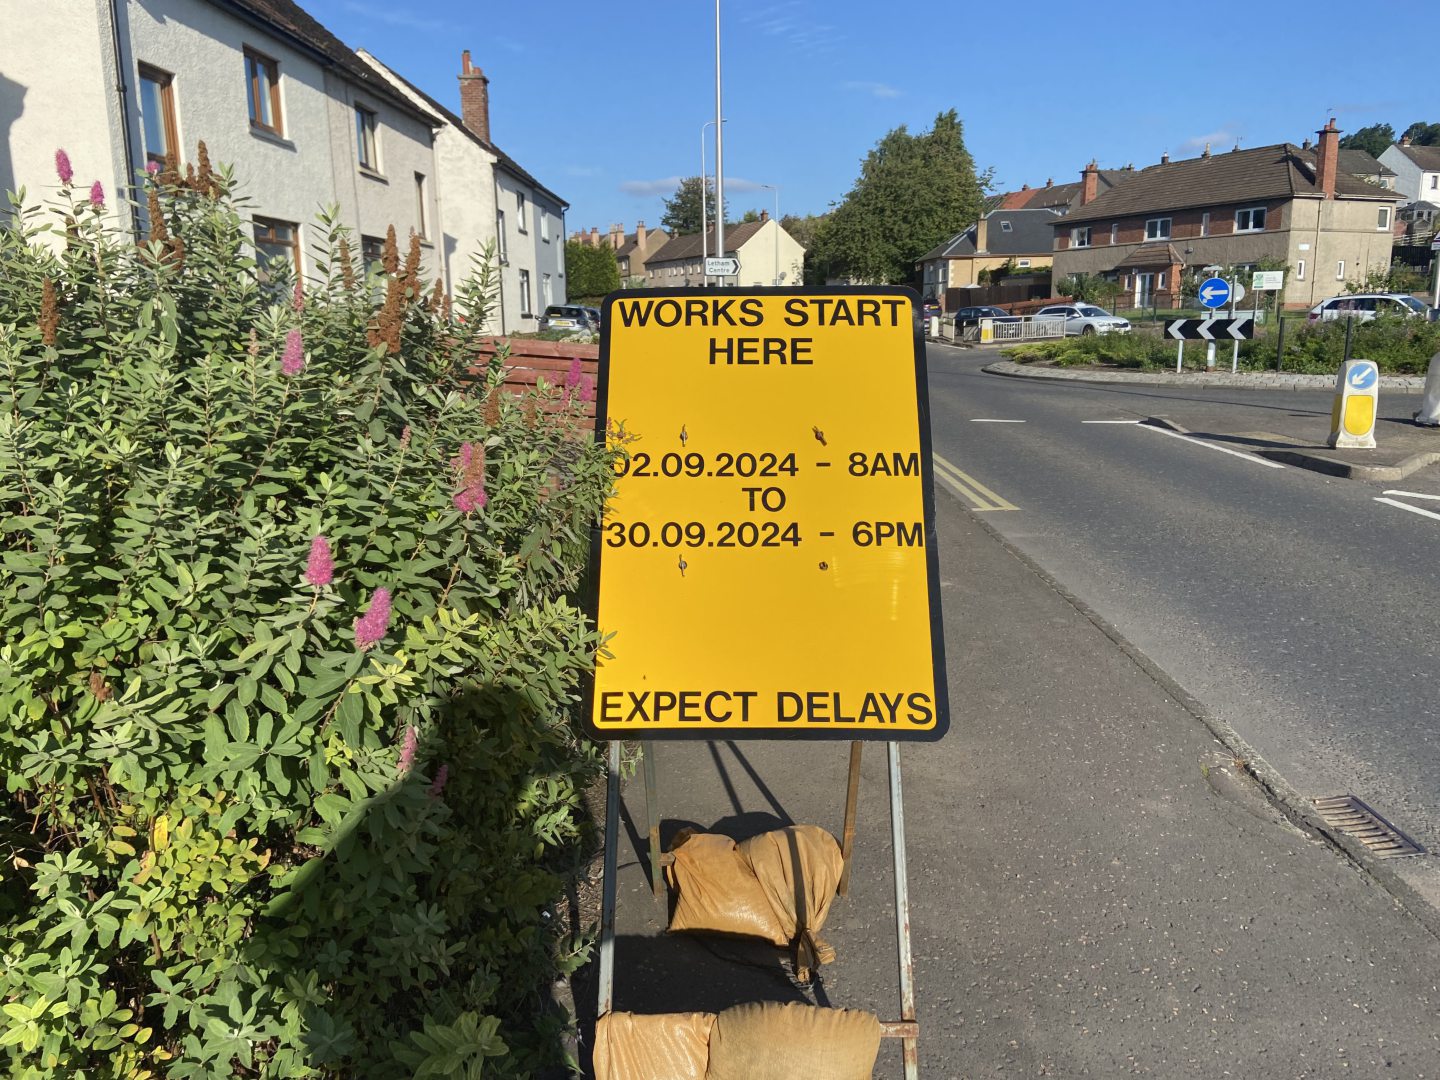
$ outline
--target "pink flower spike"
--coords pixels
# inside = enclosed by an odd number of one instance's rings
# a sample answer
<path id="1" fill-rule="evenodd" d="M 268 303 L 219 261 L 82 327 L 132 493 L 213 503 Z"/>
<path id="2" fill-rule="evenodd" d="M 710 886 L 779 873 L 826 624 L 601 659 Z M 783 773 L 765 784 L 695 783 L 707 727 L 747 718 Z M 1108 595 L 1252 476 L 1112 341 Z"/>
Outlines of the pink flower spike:
<path id="1" fill-rule="evenodd" d="M 452 459 L 451 465 L 459 472 L 464 473 L 469 469 L 473 461 L 474 447 L 470 442 L 466 442 L 461 445 L 457 458 Z"/>
<path id="2" fill-rule="evenodd" d="M 433 798 L 438 798 L 443 791 L 448 781 L 448 765 L 442 763 L 437 770 L 435 775 L 431 783 L 428 788 L 428 794 Z"/>
<path id="3" fill-rule="evenodd" d="M 386 635 L 391 615 L 391 597 L 388 589 L 381 587 L 375 590 L 369 607 L 364 615 L 355 621 L 354 626 L 356 645 L 363 650 L 367 650 L 375 645 Z"/>
<path id="4" fill-rule="evenodd" d="M 578 357 L 573 359 L 566 377 L 565 384 L 568 387 L 574 387 L 579 385 L 583 375 L 583 369 L 581 361 Z"/>
<path id="5" fill-rule="evenodd" d="M 90 203 L 94 209 L 99 210 L 104 208 L 105 195 L 103 186 L 100 181 L 96 180 L 92 185 L 89 196 Z"/>
<path id="6" fill-rule="evenodd" d="M 329 586 L 333 580 L 334 568 L 332 553 L 328 541 L 323 535 L 317 534 L 313 539 L 304 576 L 305 581 L 317 587 Z"/>
<path id="7" fill-rule="evenodd" d="M 292 376 L 299 374 L 305 365 L 301 332 L 297 329 L 292 329 L 287 334 L 285 347 L 282 362 L 282 370 L 285 375 Z"/>
<path id="8" fill-rule="evenodd" d="M 62 184 L 68 186 L 73 178 L 73 169 L 68 155 L 64 149 L 57 149 L 55 155 L 55 165 L 57 174 Z"/>
<path id="9" fill-rule="evenodd" d="M 586 375 L 581 378 L 578 394 L 579 398 L 582 403 L 589 403 L 593 401 L 595 396 L 595 389 L 593 381 L 590 376 Z"/>
<path id="10" fill-rule="evenodd" d="M 145 171 L 152 177 L 156 175 L 160 170 L 160 163 L 151 159 L 145 166 Z"/>
<path id="11" fill-rule="evenodd" d="M 418 746 L 418 736 L 416 730 L 413 726 L 408 726 L 404 738 L 398 768 L 400 774 L 407 774 L 413 766 Z"/>
<path id="12" fill-rule="evenodd" d="M 294 287 L 292 301 L 292 310 L 297 314 L 303 311 L 304 305 L 304 291 L 302 279 L 297 278 Z"/>

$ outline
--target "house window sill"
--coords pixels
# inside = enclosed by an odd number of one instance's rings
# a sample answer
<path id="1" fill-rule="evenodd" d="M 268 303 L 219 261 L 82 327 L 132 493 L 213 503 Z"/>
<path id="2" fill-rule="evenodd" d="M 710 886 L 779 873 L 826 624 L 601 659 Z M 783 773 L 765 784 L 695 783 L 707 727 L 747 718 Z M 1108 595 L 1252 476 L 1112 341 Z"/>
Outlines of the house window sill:
<path id="1" fill-rule="evenodd" d="M 357 171 L 363 176 L 381 183 L 388 185 L 388 179 L 380 172 L 365 165 L 361 164 L 357 166 Z"/>
<path id="2" fill-rule="evenodd" d="M 252 136 L 261 140 L 292 151 L 298 150 L 293 141 L 270 129 L 259 126 L 252 123 L 250 130 Z"/>

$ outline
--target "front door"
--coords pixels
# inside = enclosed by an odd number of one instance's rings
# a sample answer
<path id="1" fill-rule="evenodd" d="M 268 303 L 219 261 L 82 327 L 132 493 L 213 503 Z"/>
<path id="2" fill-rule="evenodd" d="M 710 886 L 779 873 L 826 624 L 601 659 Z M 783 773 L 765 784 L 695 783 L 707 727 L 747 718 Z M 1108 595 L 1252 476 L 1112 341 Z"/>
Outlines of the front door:
<path id="1" fill-rule="evenodd" d="M 1153 296 L 1155 285 L 1155 273 L 1136 273 L 1135 279 L 1134 306 L 1138 308 L 1149 307 Z"/>

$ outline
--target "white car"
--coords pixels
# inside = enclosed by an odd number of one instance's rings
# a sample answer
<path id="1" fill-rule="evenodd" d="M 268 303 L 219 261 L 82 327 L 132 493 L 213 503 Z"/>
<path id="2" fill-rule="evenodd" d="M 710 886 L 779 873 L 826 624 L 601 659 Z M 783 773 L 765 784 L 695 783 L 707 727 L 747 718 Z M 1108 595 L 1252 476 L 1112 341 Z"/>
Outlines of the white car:
<path id="1" fill-rule="evenodd" d="M 1313 307 L 1306 317 L 1309 323 L 1334 320 L 1353 319 L 1357 321 L 1370 321 L 1380 315 L 1427 318 L 1434 318 L 1430 307 L 1409 294 L 1389 293 L 1385 294 L 1354 294 L 1330 298 Z"/>
<path id="2" fill-rule="evenodd" d="M 1046 306 L 1035 313 L 1035 318 L 1065 319 L 1065 335 L 1085 335 L 1115 333 L 1129 333 L 1133 327 L 1127 320 L 1113 315 L 1104 309 L 1084 303 Z"/>

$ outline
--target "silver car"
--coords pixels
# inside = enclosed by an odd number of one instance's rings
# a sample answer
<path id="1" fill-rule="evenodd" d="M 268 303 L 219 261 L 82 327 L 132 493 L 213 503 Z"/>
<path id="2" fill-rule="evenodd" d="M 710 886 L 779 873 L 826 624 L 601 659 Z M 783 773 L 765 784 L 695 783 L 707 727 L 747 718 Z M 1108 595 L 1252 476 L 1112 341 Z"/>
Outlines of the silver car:
<path id="1" fill-rule="evenodd" d="M 1353 319 L 1357 321 L 1370 321 L 1380 315 L 1407 317 L 1434 318 L 1434 312 L 1421 301 L 1407 294 L 1396 293 L 1354 294 L 1330 298 L 1313 307 L 1306 317 L 1309 323 L 1337 320 Z"/>
<path id="2" fill-rule="evenodd" d="M 1085 303 L 1046 306 L 1035 313 L 1035 319 L 1064 319 L 1066 336 L 1117 333 L 1129 333 L 1132 328 L 1128 320 L 1113 315 L 1104 309 Z"/>

